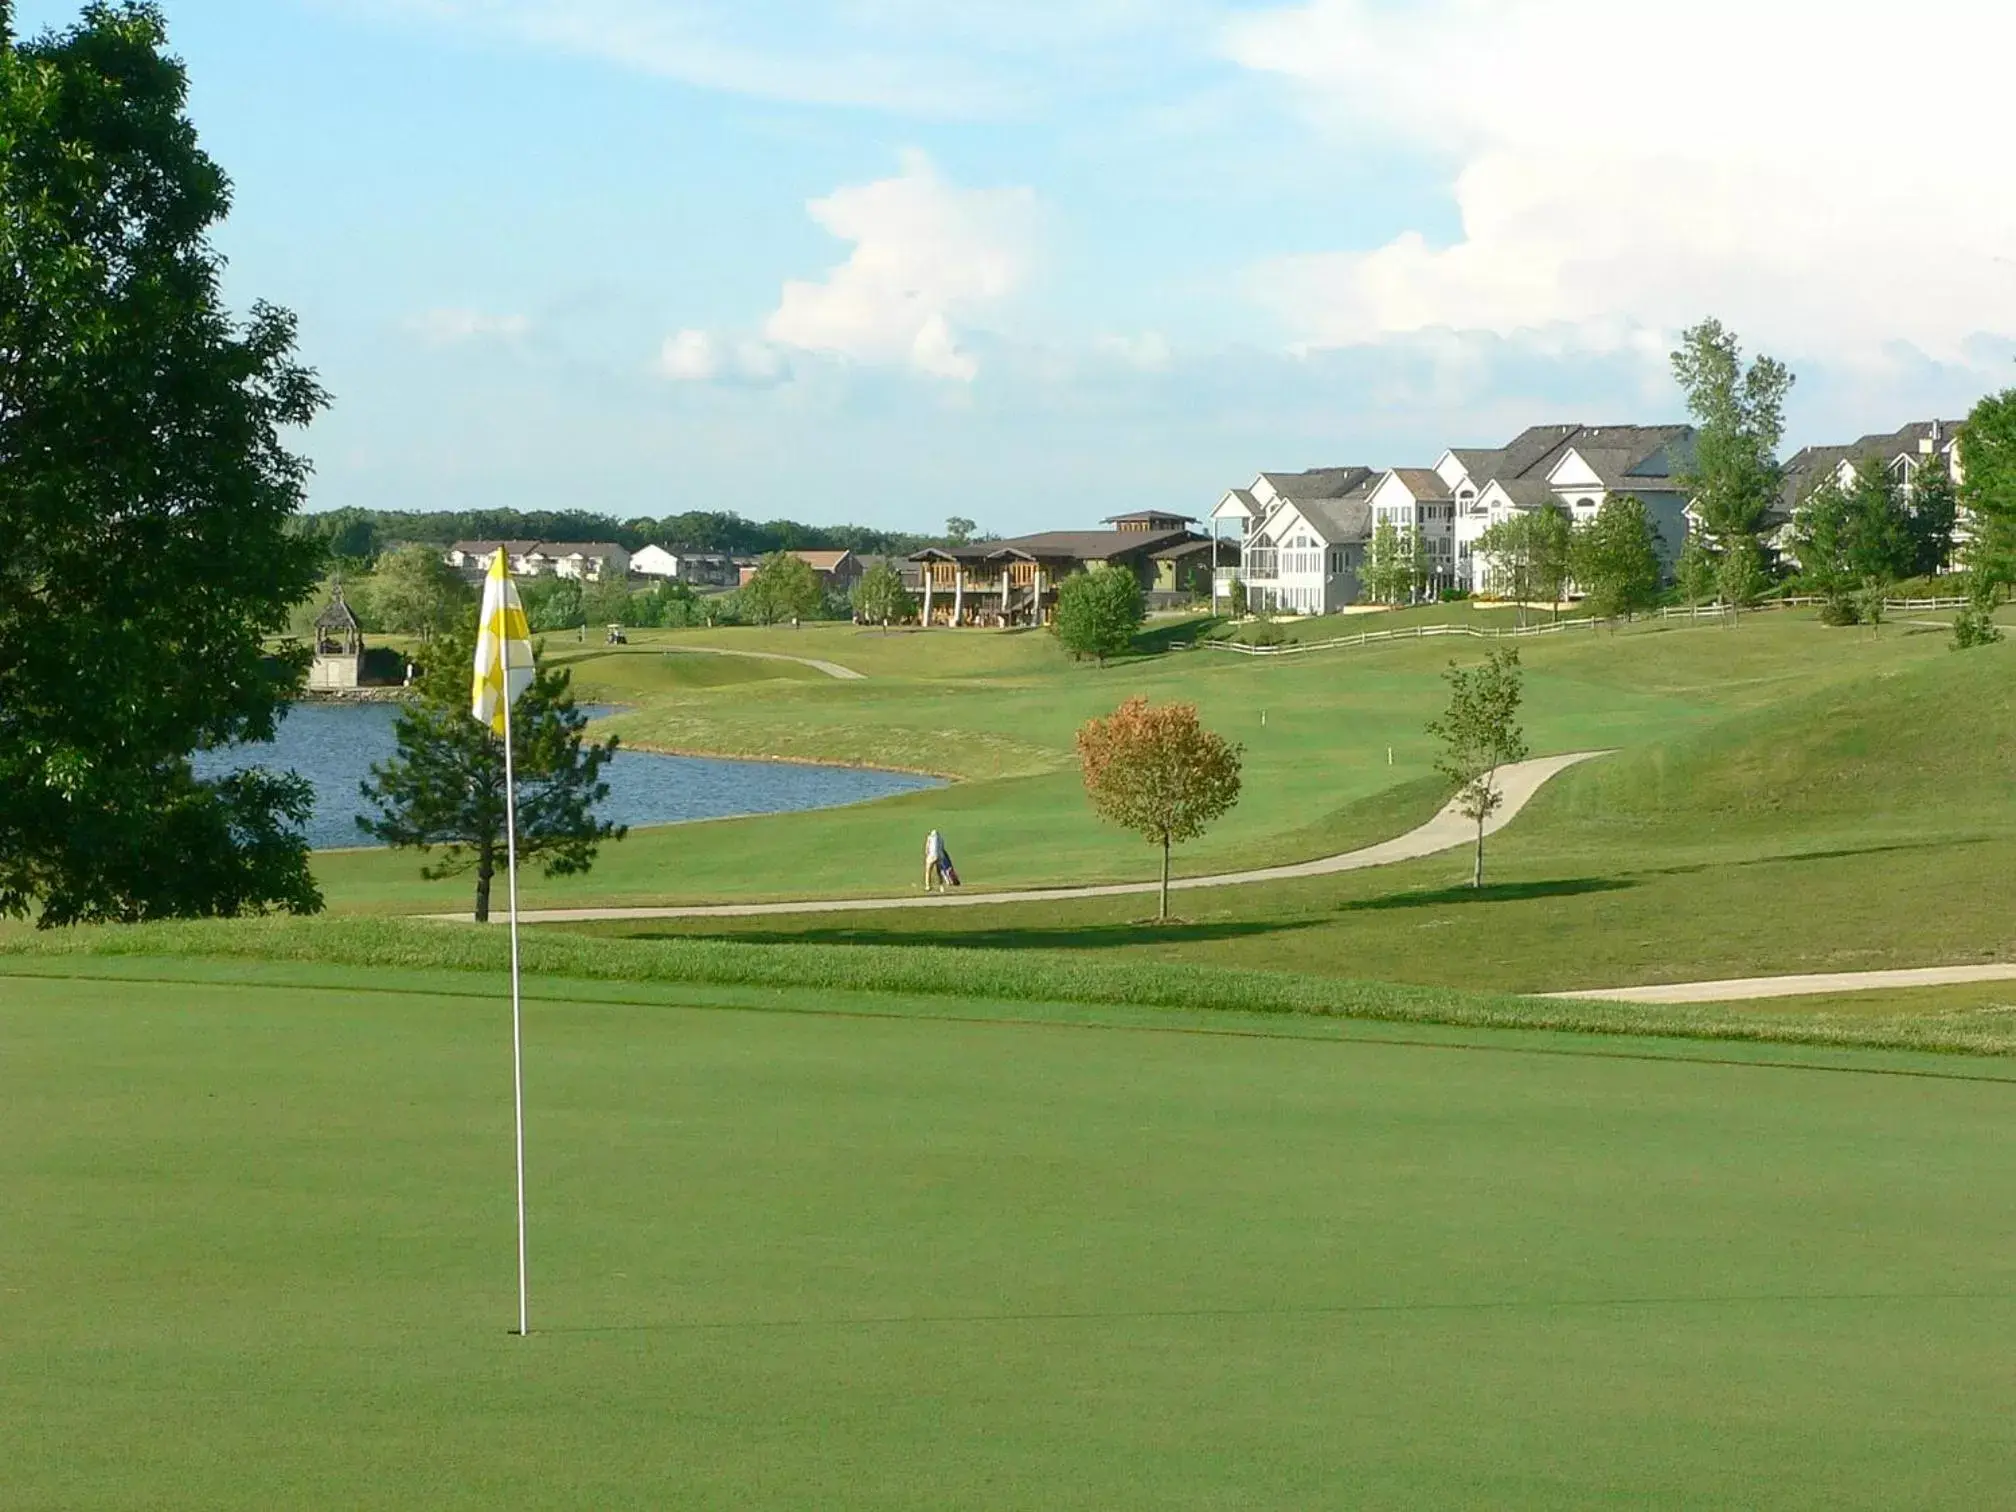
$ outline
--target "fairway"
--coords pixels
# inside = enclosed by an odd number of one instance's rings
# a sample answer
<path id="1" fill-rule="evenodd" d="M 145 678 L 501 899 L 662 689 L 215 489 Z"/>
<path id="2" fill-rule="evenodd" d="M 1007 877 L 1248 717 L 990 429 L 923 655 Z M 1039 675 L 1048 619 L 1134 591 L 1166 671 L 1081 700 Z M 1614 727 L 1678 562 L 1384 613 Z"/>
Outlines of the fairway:
<path id="1" fill-rule="evenodd" d="M 6 1213 L 0 1501 L 10 1508 L 531 1507 L 1992 1506 L 2016 1476 L 2005 1343 L 2016 1320 L 2016 1072 L 2000 1060 L 1352 1024 L 1310 1019 L 555 979 L 527 983 L 534 1337 L 513 1339 L 508 1009 L 494 977 L 132 958 L 11 960 L 0 978 L 0 1210 Z"/>

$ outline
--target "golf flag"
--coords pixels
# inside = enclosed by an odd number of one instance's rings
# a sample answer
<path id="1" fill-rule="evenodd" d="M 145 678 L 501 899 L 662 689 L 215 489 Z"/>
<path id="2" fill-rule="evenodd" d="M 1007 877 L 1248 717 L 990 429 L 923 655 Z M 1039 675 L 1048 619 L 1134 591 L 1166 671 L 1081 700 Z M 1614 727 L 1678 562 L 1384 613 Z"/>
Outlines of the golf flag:
<path id="1" fill-rule="evenodd" d="M 534 661 L 526 615 L 508 568 L 506 551 L 500 547 L 490 565 L 481 605 L 472 688 L 472 715 L 500 735 L 506 732 L 504 703 L 514 702 L 531 684 L 534 677 Z"/>
<path id="2" fill-rule="evenodd" d="M 472 682 L 472 715 L 503 737 L 506 842 L 509 912 L 515 1130 L 518 1287 L 518 1335 L 529 1333 L 525 1186 L 522 1009 L 516 857 L 515 779 L 511 717 L 512 704 L 533 683 L 533 654 L 523 607 L 509 573 L 507 549 L 500 546 L 491 563 L 482 600 Z"/>

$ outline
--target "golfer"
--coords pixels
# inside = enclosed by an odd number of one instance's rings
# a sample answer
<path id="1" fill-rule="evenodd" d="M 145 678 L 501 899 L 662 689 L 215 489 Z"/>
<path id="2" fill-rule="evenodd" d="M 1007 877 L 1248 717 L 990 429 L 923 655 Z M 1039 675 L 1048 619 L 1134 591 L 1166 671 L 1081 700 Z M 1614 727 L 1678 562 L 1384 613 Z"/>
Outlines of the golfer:
<path id="1" fill-rule="evenodd" d="M 927 834 L 924 853 L 924 885 L 927 893 L 931 891 L 935 882 L 941 892 L 947 887 L 944 876 L 945 852 L 942 836 L 934 827 Z"/>

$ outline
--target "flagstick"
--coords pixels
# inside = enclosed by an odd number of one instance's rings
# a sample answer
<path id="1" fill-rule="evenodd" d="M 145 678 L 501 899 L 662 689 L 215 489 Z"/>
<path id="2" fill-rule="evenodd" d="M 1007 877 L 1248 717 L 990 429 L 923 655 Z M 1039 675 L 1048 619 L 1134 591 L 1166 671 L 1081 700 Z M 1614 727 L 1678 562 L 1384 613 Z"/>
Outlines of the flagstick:
<path id="1" fill-rule="evenodd" d="M 529 1333 L 526 1249 L 526 1225 L 522 1059 L 522 1023 L 520 987 L 519 914 L 516 881 L 515 830 L 515 776 L 512 756 L 509 618 L 500 605 L 500 658 L 505 750 L 507 853 L 514 1077 L 519 1336 Z"/>

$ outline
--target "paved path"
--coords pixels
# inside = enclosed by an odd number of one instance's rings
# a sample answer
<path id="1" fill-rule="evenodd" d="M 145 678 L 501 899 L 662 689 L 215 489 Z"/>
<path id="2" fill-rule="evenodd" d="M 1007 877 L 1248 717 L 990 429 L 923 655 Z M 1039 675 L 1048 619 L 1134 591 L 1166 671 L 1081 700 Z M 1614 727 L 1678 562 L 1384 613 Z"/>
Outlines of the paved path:
<path id="1" fill-rule="evenodd" d="M 1592 989 L 1546 994 L 1556 999 L 1593 1000 L 1650 1004 L 1690 1004 L 1880 990 L 2016 980 L 2016 962 L 1970 965 L 1758 977 L 1632 987 Z"/>
<path id="2" fill-rule="evenodd" d="M 702 654 L 772 660 L 795 663 L 816 669 L 830 677 L 842 680 L 865 680 L 865 674 L 834 662 L 773 652 L 681 645 L 665 647 L 665 654 Z"/>
<path id="3" fill-rule="evenodd" d="M 853 912 L 870 910 L 963 907 L 1025 902 L 1043 902 L 1156 893 L 1159 884 L 1147 882 L 980 893 L 915 894 L 897 897 L 828 899 L 738 904 L 533 910 L 520 913 L 527 923 L 727 917 Z M 1475 839 L 1475 822 L 1457 812 L 1453 802 L 1426 823 L 1391 841 L 1334 856 L 1276 867 L 1172 880 L 1171 890 L 1190 890 L 1312 877 L 1418 859 L 1467 845 Z M 1608 752 L 1590 751 L 1533 759 L 1502 768 L 1497 782 L 1504 801 L 1486 824 L 1486 834 L 1494 833 L 1515 818 L 1542 785 L 1559 772 Z M 467 920 L 466 914 L 435 916 Z"/>

